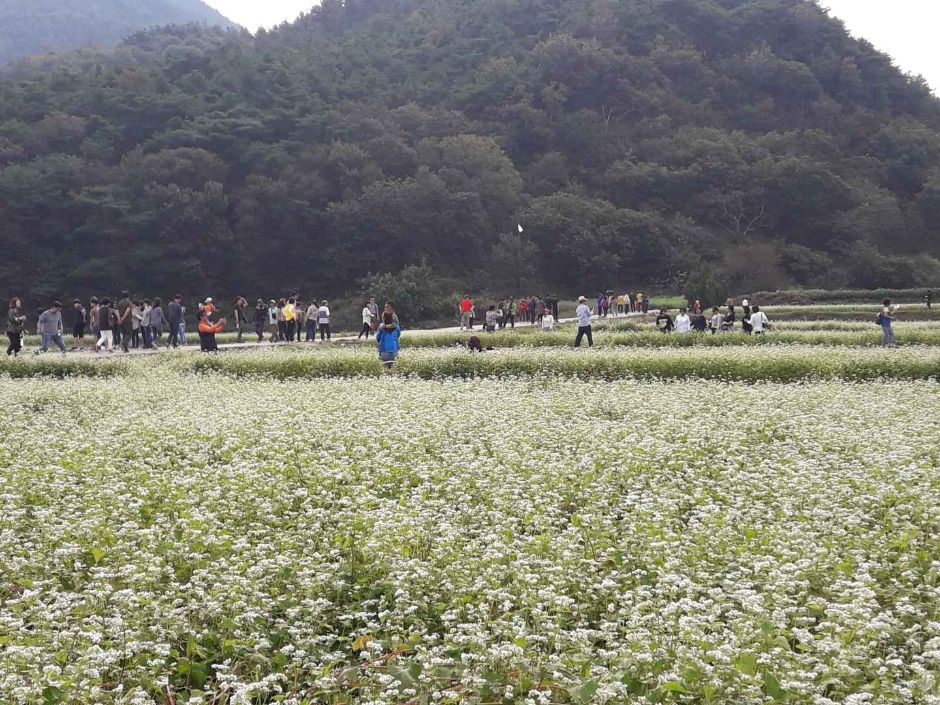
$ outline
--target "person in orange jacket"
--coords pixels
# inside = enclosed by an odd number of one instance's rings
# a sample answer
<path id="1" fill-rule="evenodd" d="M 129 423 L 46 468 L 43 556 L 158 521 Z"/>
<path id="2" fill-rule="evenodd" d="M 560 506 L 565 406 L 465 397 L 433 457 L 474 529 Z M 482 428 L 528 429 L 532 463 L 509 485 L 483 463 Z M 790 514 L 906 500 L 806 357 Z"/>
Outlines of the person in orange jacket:
<path id="1" fill-rule="evenodd" d="M 218 350 L 218 347 L 215 336 L 224 329 L 225 321 L 224 317 L 214 324 L 211 320 L 211 315 L 215 309 L 212 298 L 207 298 L 205 302 L 201 305 L 198 314 L 198 325 L 197 327 L 200 338 L 200 343 L 201 351 L 206 352 L 213 352 Z"/>

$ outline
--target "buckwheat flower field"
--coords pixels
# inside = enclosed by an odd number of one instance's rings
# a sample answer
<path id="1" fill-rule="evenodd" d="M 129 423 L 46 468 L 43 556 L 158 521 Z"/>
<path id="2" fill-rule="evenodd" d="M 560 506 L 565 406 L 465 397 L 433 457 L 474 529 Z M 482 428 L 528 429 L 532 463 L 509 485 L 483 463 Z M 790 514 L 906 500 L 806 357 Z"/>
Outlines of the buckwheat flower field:
<path id="1" fill-rule="evenodd" d="M 935 381 L 908 379 L 859 383 L 833 379 L 746 383 L 713 379 L 639 380 L 554 376 L 281 378 L 197 368 L 168 354 L 163 359 L 122 361 L 98 376 L 0 376 L 0 702 L 20 704 L 321 704 L 774 703 L 940 703 L 940 450 L 937 430 L 940 390 Z"/>

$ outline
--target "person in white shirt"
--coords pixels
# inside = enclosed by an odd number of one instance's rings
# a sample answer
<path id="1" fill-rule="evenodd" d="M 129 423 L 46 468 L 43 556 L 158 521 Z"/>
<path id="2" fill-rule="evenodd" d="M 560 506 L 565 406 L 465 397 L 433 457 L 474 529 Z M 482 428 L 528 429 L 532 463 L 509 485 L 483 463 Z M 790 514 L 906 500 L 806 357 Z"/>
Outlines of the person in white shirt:
<path id="1" fill-rule="evenodd" d="M 540 326 L 540 330 L 544 332 L 552 332 L 554 328 L 555 323 L 555 319 L 548 310 L 541 318 Z"/>
<path id="2" fill-rule="evenodd" d="M 372 330 L 373 314 L 368 302 L 366 302 L 362 310 L 362 328 L 357 339 L 361 339 L 364 334 L 368 341 L 368 337 Z"/>
<path id="3" fill-rule="evenodd" d="M 676 333 L 689 333 L 691 330 L 691 320 L 687 313 L 687 309 L 682 308 L 675 320 L 675 329 Z"/>
<path id="4" fill-rule="evenodd" d="M 715 334 L 721 330 L 721 326 L 723 322 L 723 317 L 718 306 L 712 307 L 712 316 L 710 320 L 709 327 L 712 333 Z"/>
<path id="5" fill-rule="evenodd" d="M 593 346 L 591 319 L 593 315 L 591 309 L 587 306 L 585 296 L 580 296 L 578 300 L 578 305 L 576 309 L 576 316 L 578 320 L 578 328 L 575 343 L 575 347 L 580 347 L 582 339 L 586 335 L 589 347 Z"/>
<path id="6" fill-rule="evenodd" d="M 318 310 L 317 315 L 321 342 L 331 339 L 330 324 L 330 310 L 328 307 L 328 302 L 323 300 Z"/>
<path id="7" fill-rule="evenodd" d="M 749 321 L 754 335 L 763 335 L 765 331 L 765 328 L 769 327 L 769 321 L 766 315 L 761 311 L 759 306 L 755 305 L 752 310 L 752 313 Z"/>

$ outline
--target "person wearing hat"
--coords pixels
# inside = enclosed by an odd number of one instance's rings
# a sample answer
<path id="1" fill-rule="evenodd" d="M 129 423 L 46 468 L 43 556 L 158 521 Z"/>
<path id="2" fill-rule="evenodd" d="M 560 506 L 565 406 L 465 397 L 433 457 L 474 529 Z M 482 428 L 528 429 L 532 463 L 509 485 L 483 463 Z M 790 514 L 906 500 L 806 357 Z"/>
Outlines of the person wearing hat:
<path id="1" fill-rule="evenodd" d="M 254 331 L 257 337 L 257 343 L 261 343 L 263 341 L 265 325 L 267 321 L 267 308 L 262 298 L 258 298 L 253 316 Z"/>
<path id="2" fill-rule="evenodd" d="M 42 341 L 42 345 L 40 349 L 36 351 L 37 355 L 48 350 L 50 343 L 54 343 L 64 355 L 66 348 L 63 338 L 63 325 L 61 313 L 62 306 L 60 302 L 54 301 L 49 309 L 43 312 L 39 317 L 37 329 Z"/>
<path id="3" fill-rule="evenodd" d="M 216 323 L 211 322 L 211 316 L 215 309 L 211 298 L 207 298 L 203 305 L 202 305 L 198 314 L 198 330 L 200 338 L 200 349 L 204 352 L 213 352 L 218 351 L 218 347 L 215 336 L 224 329 L 225 319 L 223 318 Z"/>
<path id="4" fill-rule="evenodd" d="M 591 320 L 593 313 L 589 306 L 586 303 L 586 297 L 579 295 L 576 311 L 576 316 L 578 320 L 578 328 L 574 346 L 580 348 L 583 337 L 587 337 L 589 347 L 593 347 L 593 342 Z"/>
<path id="5" fill-rule="evenodd" d="M 180 340 L 180 327 L 183 321 L 183 315 L 182 298 L 181 294 L 176 294 L 171 301 L 167 304 L 166 313 L 166 319 L 169 330 L 169 337 L 166 345 L 174 348 L 178 347 Z"/>
<path id="6" fill-rule="evenodd" d="M 745 334 L 750 335 L 755 330 L 751 323 L 752 310 L 750 305 L 748 299 L 743 299 L 742 304 L 743 311 L 742 316 L 742 326 Z M 757 309 L 756 305 L 754 309 Z"/>
<path id="7" fill-rule="evenodd" d="M 325 340 L 329 341 L 331 337 L 330 325 L 331 315 L 327 300 L 322 300 L 321 305 L 318 310 L 317 317 L 321 342 Z"/>
<path id="8" fill-rule="evenodd" d="M 269 342 L 273 343 L 277 342 L 279 336 L 278 315 L 278 308 L 277 303 L 274 299 L 270 299 L 267 310 L 268 314 L 268 324 L 271 330 L 271 336 Z"/>

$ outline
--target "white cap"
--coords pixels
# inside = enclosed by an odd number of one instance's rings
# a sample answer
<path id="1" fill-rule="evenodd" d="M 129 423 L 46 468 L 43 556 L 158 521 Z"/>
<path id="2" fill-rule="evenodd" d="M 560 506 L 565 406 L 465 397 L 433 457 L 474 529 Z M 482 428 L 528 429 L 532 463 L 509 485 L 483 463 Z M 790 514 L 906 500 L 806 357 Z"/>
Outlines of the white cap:
<path id="1" fill-rule="evenodd" d="M 579 296 L 578 300 L 579 302 L 583 302 L 586 301 L 586 297 L 582 296 Z"/>
<path id="2" fill-rule="evenodd" d="M 205 303 L 213 303 L 213 299 L 210 297 L 209 297 L 205 299 Z"/>
<path id="3" fill-rule="evenodd" d="M 747 299 L 743 299 L 742 304 L 742 306 L 749 306 L 748 300 Z"/>

